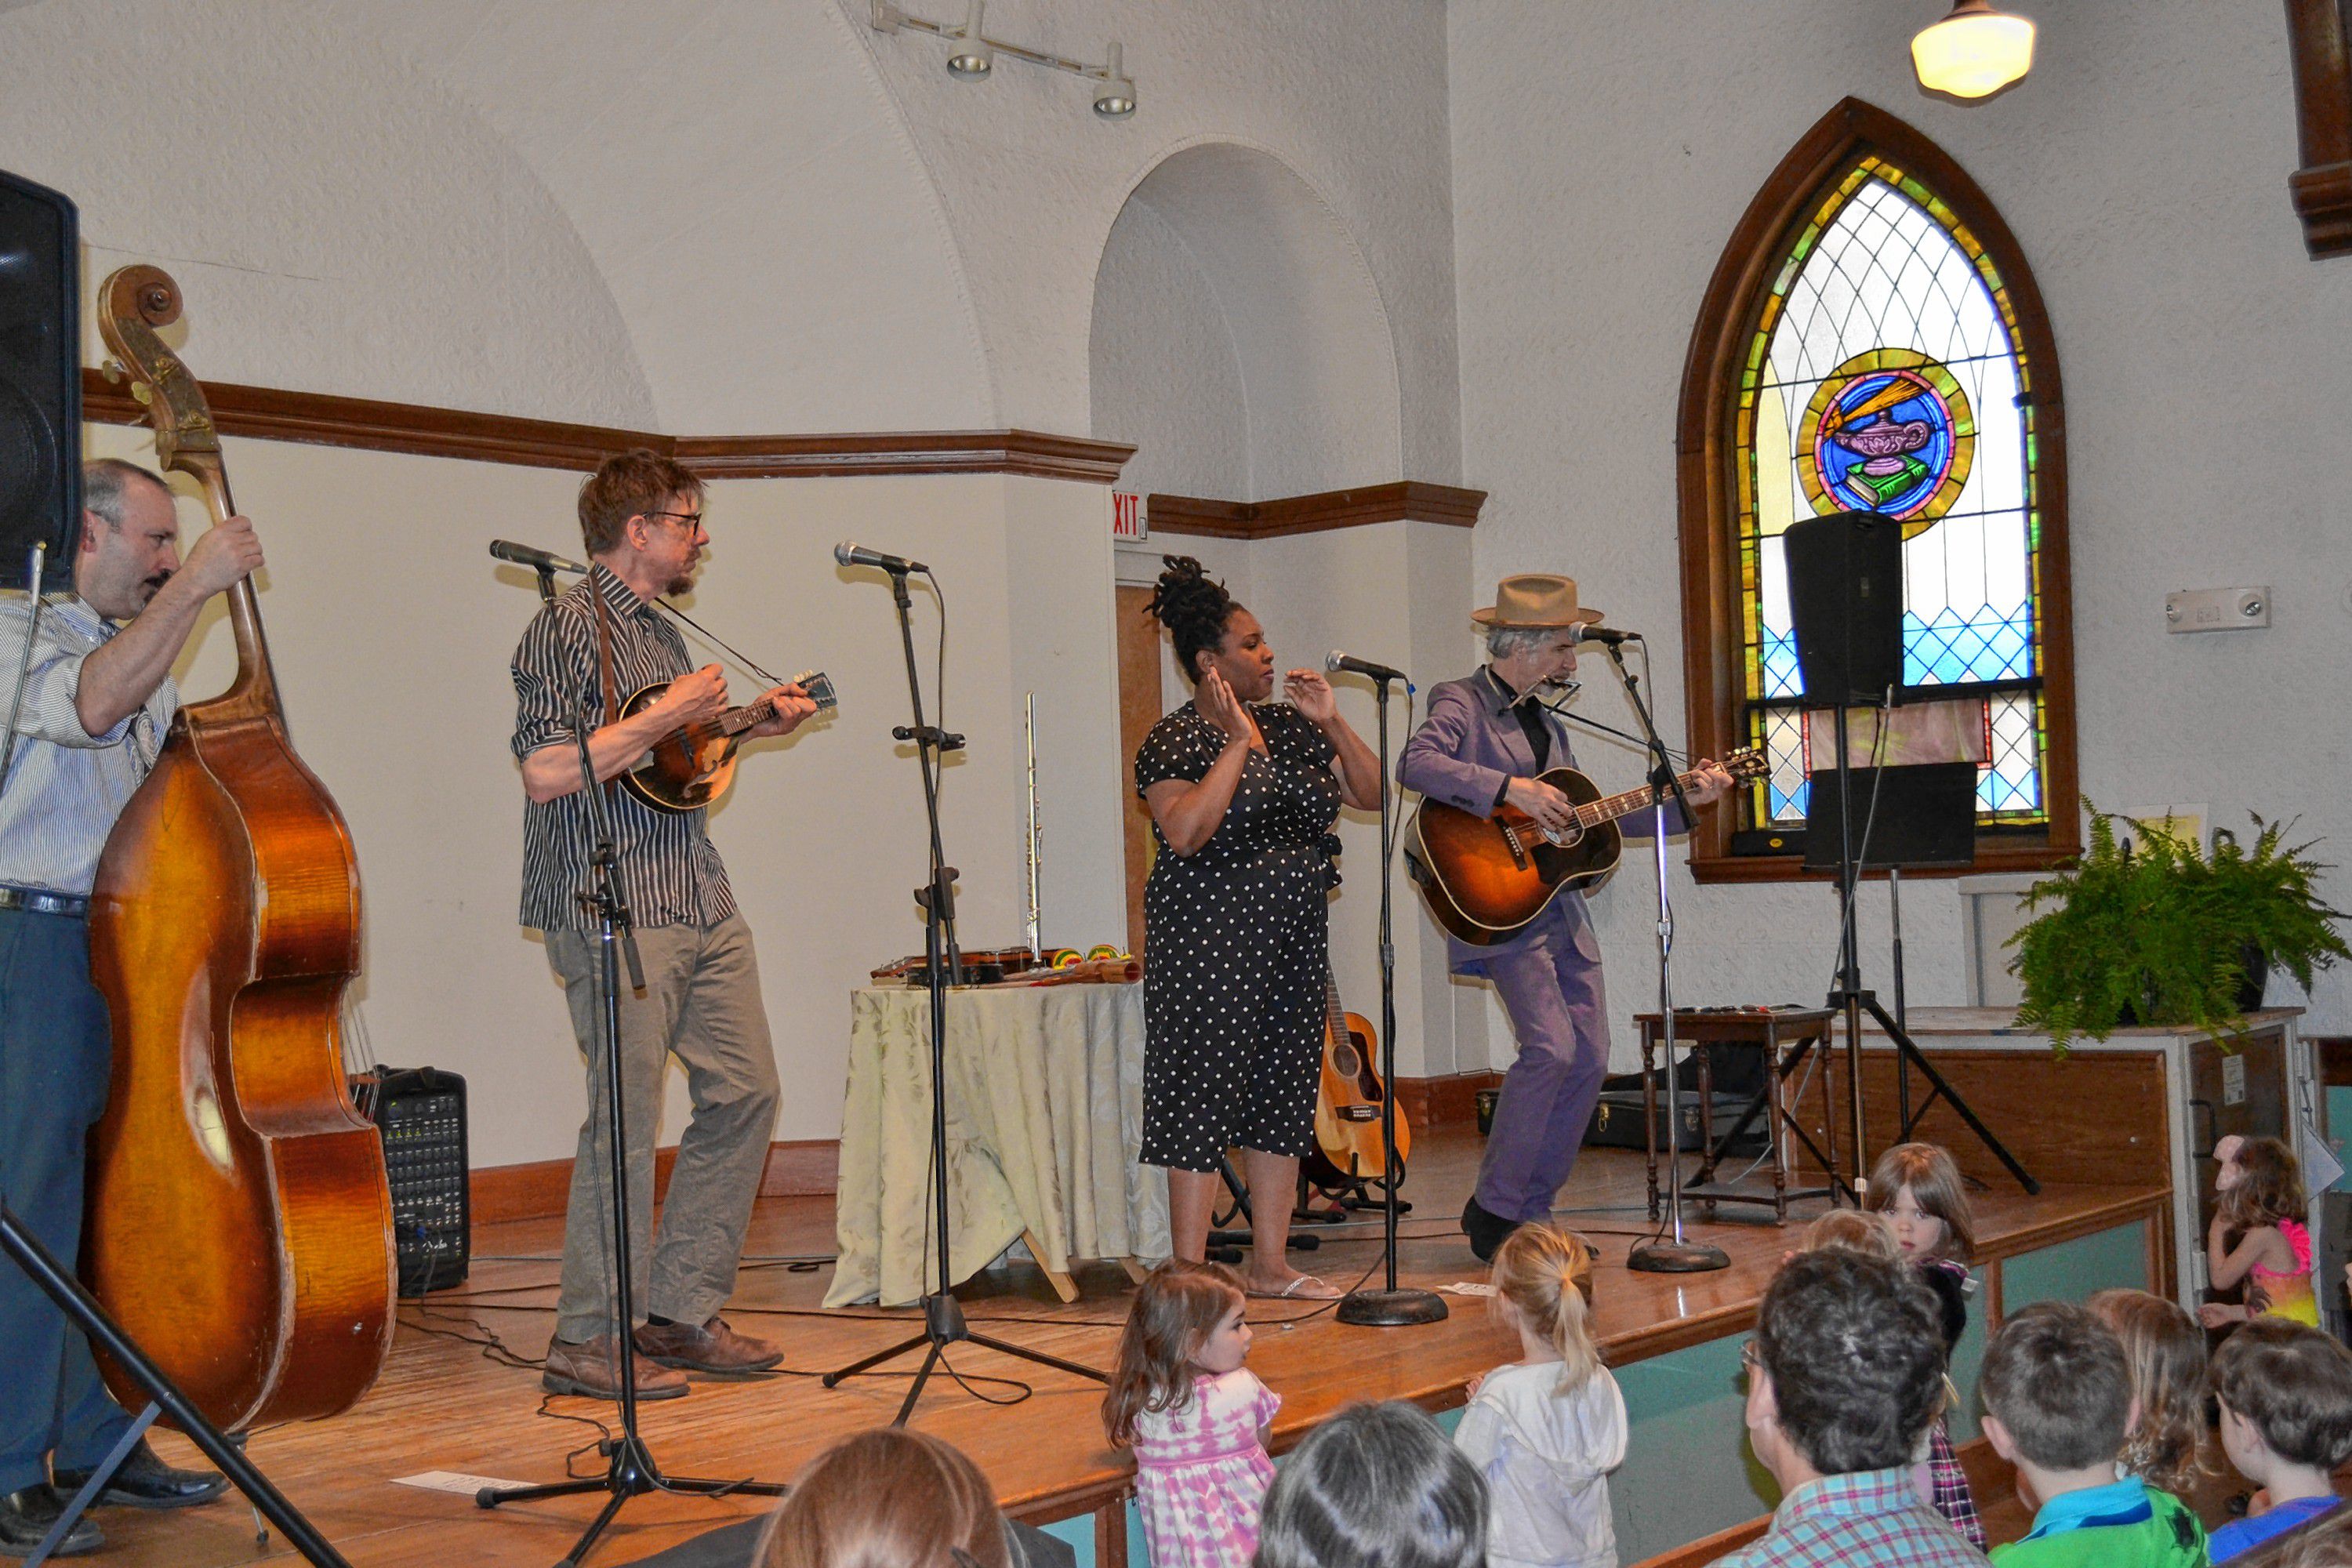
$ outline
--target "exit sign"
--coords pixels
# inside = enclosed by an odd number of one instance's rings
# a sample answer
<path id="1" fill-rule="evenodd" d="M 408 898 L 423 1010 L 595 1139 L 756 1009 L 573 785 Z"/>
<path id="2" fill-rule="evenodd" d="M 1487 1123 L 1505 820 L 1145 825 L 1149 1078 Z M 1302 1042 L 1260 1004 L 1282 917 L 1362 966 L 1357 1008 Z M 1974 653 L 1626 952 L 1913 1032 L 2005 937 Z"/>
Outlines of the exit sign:
<path id="1" fill-rule="evenodd" d="M 1113 534 L 1116 541 L 1139 542 L 1149 539 L 1149 524 L 1140 494 L 1113 490 L 1111 494 Z"/>

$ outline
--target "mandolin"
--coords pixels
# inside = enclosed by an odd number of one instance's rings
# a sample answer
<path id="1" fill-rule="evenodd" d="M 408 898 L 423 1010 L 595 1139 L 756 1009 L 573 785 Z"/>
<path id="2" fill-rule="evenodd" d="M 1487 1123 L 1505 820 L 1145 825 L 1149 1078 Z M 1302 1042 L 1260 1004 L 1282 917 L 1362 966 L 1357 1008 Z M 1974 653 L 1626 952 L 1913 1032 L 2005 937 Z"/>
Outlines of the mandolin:
<path id="1" fill-rule="evenodd" d="M 636 765 L 617 777 L 634 797 L 656 810 L 680 814 L 705 807 L 725 793 L 732 779 L 742 733 L 773 715 L 773 705 L 765 699 L 678 729 L 655 744 Z M 802 673 L 793 681 L 823 713 L 837 708 L 837 698 L 827 675 L 814 670 Z M 634 693 L 621 710 L 624 717 L 633 716 L 660 700 L 670 682 L 651 683 Z"/>
<path id="2" fill-rule="evenodd" d="M 1575 826 L 1556 835 L 1541 828 L 1530 816 L 1507 804 L 1486 819 L 1439 801 L 1424 800 L 1414 814 L 1407 863 L 1436 922 L 1453 937 L 1474 945 L 1488 945 L 1509 939 L 1535 921 L 1563 889 L 1586 887 L 1616 867 L 1623 841 L 1616 820 L 1652 808 L 1650 785 L 1604 797 L 1582 773 L 1563 766 L 1542 773 L 1538 781 L 1556 788 L 1576 805 Z M 1759 749 L 1744 748 L 1723 759 L 1722 767 L 1737 780 L 1751 780 L 1766 773 L 1769 765 Z M 1679 780 L 1688 789 L 1697 775 L 1685 772 Z"/>
<path id="3" fill-rule="evenodd" d="M 1373 1064 L 1378 1038 L 1370 1022 L 1343 1009 L 1334 974 L 1326 962 L 1326 1033 L 1315 1119 L 1316 1150 L 1303 1162 L 1308 1180 L 1328 1191 L 1361 1182 L 1384 1180 L 1387 1173 L 1381 1120 L 1387 1091 Z M 1410 1151 L 1409 1128 L 1401 1108 L 1395 1114 L 1395 1137 L 1400 1176 Z"/>

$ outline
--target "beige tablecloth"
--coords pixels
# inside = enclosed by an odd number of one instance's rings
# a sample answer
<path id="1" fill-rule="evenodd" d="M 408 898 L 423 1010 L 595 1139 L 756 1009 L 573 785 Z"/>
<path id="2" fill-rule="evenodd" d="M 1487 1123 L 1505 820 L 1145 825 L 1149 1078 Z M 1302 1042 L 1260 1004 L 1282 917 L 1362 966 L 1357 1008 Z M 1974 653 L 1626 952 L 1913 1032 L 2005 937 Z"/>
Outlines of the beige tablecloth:
<path id="1" fill-rule="evenodd" d="M 1066 1274 L 1071 1258 L 1161 1259 L 1171 1249 L 1164 1171 L 1139 1165 L 1144 1033 L 1142 985 L 1087 984 L 957 991 L 949 995 L 946 1050 L 951 1284 L 971 1277 L 1027 1231 L 1044 1268 Z M 855 992 L 837 1202 L 837 1263 L 824 1305 L 913 1303 L 934 1274 L 934 1246 L 925 1226 L 931 1111 L 929 994 L 920 988 L 882 987 Z"/>

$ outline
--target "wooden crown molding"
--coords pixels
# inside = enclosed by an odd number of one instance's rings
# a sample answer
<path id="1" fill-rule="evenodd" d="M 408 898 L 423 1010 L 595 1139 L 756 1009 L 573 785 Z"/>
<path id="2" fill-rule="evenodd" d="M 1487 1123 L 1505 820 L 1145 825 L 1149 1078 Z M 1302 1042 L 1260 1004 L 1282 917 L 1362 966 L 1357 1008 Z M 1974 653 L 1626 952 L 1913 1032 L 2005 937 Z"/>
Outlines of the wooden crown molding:
<path id="1" fill-rule="evenodd" d="M 616 452 L 642 447 L 674 457 L 706 479 L 995 472 L 1111 484 L 1136 448 L 1118 443 L 1018 430 L 675 437 L 661 434 L 226 383 L 206 383 L 205 394 L 219 430 L 227 435 L 389 452 L 589 471 Z M 96 369 L 83 370 L 84 418 L 101 423 L 143 425 L 146 407 Z"/>
<path id="2" fill-rule="evenodd" d="M 1487 492 L 1402 479 L 1392 483 L 1254 502 L 1242 502 L 1155 493 L 1148 498 L 1147 519 L 1152 531 L 1238 539 L 1260 539 L 1400 521 L 1414 521 L 1468 528 L 1475 526 Z"/>
<path id="3" fill-rule="evenodd" d="M 2302 164 L 2289 178 L 2290 197 L 2303 226 L 2307 250 L 2315 258 L 2352 254 L 2352 16 L 2344 0 L 2286 0 Z"/>

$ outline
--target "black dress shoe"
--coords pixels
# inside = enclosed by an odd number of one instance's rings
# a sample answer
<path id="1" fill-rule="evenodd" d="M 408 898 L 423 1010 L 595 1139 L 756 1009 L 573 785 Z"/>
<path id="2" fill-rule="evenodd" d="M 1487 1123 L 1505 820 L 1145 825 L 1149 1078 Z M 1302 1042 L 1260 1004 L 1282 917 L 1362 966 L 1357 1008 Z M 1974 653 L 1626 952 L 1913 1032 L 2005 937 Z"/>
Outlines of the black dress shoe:
<path id="1" fill-rule="evenodd" d="M 96 1500 L 100 1506 L 126 1506 L 153 1510 L 180 1509 L 208 1503 L 226 1492 L 227 1479 L 215 1472 L 175 1468 L 164 1464 L 143 1438 L 108 1480 Z M 53 1471 L 55 1488 L 70 1499 L 88 1480 L 93 1471 L 59 1468 Z"/>
<path id="2" fill-rule="evenodd" d="M 0 1556 L 28 1557 L 45 1538 L 63 1512 L 67 1498 L 47 1485 L 35 1485 L 0 1499 Z M 97 1551 L 105 1542 L 97 1524 L 86 1515 L 77 1521 L 52 1555 L 75 1555 Z"/>
<path id="3" fill-rule="evenodd" d="M 1463 1228 L 1477 1258 L 1483 1262 L 1491 1262 L 1503 1241 L 1524 1222 L 1505 1219 L 1484 1209 L 1473 1194 L 1466 1203 L 1462 1218 Z"/>

